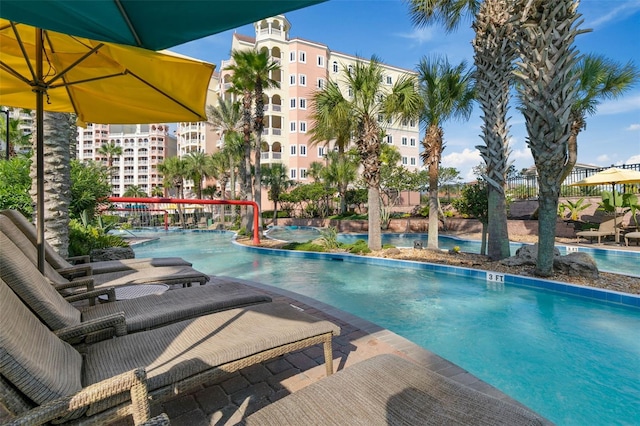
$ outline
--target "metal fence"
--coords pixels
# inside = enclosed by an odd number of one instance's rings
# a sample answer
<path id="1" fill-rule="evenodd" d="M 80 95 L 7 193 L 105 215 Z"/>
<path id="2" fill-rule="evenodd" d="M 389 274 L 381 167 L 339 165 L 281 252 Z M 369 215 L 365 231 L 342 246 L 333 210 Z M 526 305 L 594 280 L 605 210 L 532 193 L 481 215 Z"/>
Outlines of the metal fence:
<path id="1" fill-rule="evenodd" d="M 565 197 L 580 197 L 597 196 L 601 195 L 602 191 L 611 191 L 611 185 L 585 186 L 569 186 L 572 184 L 601 171 L 613 167 L 640 171 L 640 163 L 636 164 L 631 164 L 589 169 L 574 169 L 562 184 L 561 189 L 560 196 Z M 513 199 L 538 199 L 538 180 L 537 175 L 533 174 L 507 179 L 506 184 L 506 190 L 508 195 Z M 638 193 L 638 185 L 620 185 L 617 190 L 623 192 L 627 192 L 631 190 Z"/>

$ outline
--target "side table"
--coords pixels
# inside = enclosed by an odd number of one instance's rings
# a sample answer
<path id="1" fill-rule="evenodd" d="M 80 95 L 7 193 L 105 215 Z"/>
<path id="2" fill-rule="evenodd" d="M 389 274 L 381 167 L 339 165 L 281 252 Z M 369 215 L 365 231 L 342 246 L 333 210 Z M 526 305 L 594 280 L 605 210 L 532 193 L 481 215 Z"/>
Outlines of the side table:
<path id="1" fill-rule="evenodd" d="M 141 284 L 137 285 L 115 287 L 115 294 L 116 300 L 124 300 L 136 298 L 151 295 L 158 295 L 166 292 L 169 288 L 169 286 L 165 284 Z M 102 301 L 108 301 L 108 295 L 101 295 L 97 297 Z"/>

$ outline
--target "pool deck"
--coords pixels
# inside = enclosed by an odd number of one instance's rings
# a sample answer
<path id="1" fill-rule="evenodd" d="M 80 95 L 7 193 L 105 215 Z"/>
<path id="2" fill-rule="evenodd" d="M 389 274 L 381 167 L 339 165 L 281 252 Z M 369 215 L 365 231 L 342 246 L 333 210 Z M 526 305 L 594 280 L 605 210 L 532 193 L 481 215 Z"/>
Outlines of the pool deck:
<path id="1" fill-rule="evenodd" d="M 321 346 L 316 346 L 249 367 L 186 394 L 178 396 L 161 404 L 152 405 L 152 416 L 164 412 L 169 416 L 172 426 L 234 425 L 253 412 L 275 401 L 301 389 L 325 377 L 323 350 Z M 276 301 L 285 301 L 315 316 L 331 321 L 340 326 L 342 334 L 333 339 L 334 371 L 338 371 L 363 360 L 382 353 L 393 353 L 411 360 L 429 369 L 484 393 L 519 405 L 519 403 L 456 365 L 377 325 L 318 301 L 292 292 L 257 283 L 228 277 L 211 277 L 213 283 L 228 280 L 244 283 L 267 293 Z"/>

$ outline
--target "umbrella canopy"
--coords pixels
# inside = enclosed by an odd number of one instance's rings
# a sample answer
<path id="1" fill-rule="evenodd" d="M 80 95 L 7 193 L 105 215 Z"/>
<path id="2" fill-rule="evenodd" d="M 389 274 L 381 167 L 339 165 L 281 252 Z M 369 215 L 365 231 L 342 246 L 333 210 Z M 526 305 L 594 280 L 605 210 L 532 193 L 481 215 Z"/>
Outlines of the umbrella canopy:
<path id="1" fill-rule="evenodd" d="M 43 28 L 93 39 L 141 47 L 153 50 L 163 49 L 257 21 L 263 18 L 294 10 L 325 1 L 321 0 L 166 0 L 159 1 L 133 0 L 93 0 L 89 1 L 67 0 L 1 0 L 0 17 Z"/>
<path id="2" fill-rule="evenodd" d="M 629 169 L 622 169 L 613 167 L 608 169 L 606 169 L 570 185 L 573 186 L 588 186 L 610 184 L 614 185 L 617 184 L 627 184 L 640 183 L 640 171 L 637 171 Z"/>
<path id="3" fill-rule="evenodd" d="M 139 48 L 95 41 L 50 31 L 43 31 L 42 58 L 43 76 L 39 79 L 35 72 L 37 68 L 36 28 L 0 19 L 0 105 L 31 109 L 37 109 L 35 89 L 42 90 L 45 97 L 44 109 L 53 112 L 74 112 L 81 122 L 130 124 L 140 123 L 185 121 L 189 122 L 206 120 L 205 107 L 208 86 L 214 69 L 214 65 L 168 52 L 159 53 Z"/>
<path id="4" fill-rule="evenodd" d="M 599 172 L 595 174 L 570 185 L 571 186 L 587 186 L 606 185 L 610 184 L 612 188 L 614 215 L 614 229 L 616 229 L 615 237 L 615 241 L 619 242 L 619 235 L 617 231 L 615 197 L 615 184 L 631 184 L 640 183 L 640 172 L 629 169 L 622 169 L 613 167 Z"/>
<path id="5" fill-rule="evenodd" d="M 87 122 L 124 124 L 129 123 L 192 121 L 205 121 L 206 92 L 215 66 L 176 55 L 163 54 L 133 47 L 100 42 L 45 30 L 0 19 L 0 105 L 32 109 L 36 111 L 36 148 L 37 192 L 36 201 L 38 264 L 40 271 L 44 271 L 44 187 L 44 162 L 43 111 L 75 112 L 81 121 Z"/>

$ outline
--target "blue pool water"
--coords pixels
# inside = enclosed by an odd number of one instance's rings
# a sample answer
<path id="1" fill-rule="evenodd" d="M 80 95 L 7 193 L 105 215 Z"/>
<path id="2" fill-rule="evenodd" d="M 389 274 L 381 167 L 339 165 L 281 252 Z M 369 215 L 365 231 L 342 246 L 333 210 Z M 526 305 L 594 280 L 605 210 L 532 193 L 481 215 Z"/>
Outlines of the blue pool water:
<path id="1" fill-rule="evenodd" d="M 184 233 L 152 233 L 158 240 L 134 247 L 137 256 L 181 256 L 194 263 L 194 267 L 209 274 L 232 276 L 264 283 L 306 295 L 376 323 L 452 361 L 558 424 L 569 425 L 636 425 L 640 416 L 640 310 L 616 306 L 556 293 L 513 286 L 496 289 L 485 282 L 409 268 L 396 268 L 327 260 L 293 258 L 284 256 L 254 253 L 232 244 L 232 234 L 206 232 Z"/>
<path id="2" fill-rule="evenodd" d="M 621 250 L 602 249 L 587 247 L 562 246 L 557 246 L 561 254 L 565 255 L 570 251 L 578 251 L 586 252 L 594 258 L 599 270 L 631 275 L 640 276 L 640 253 Z M 320 237 L 320 231 L 316 228 L 304 226 L 288 226 L 286 227 L 278 227 L 268 232 L 269 237 L 286 241 L 303 242 Z M 382 237 L 382 245 L 387 244 L 399 247 L 414 247 L 414 241 L 421 241 L 426 248 L 428 235 L 424 233 L 393 234 L 385 233 Z M 461 251 L 471 253 L 481 253 L 481 241 L 465 240 L 454 237 L 440 235 L 438 239 L 439 248 L 445 250 L 451 249 L 455 246 L 459 246 Z M 367 241 L 367 234 L 339 234 L 338 241 L 345 243 L 352 243 L 359 239 Z M 514 256 L 517 250 L 524 243 L 510 243 L 510 253 Z"/>

